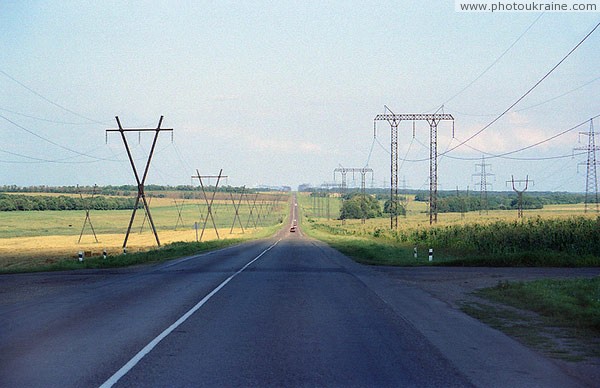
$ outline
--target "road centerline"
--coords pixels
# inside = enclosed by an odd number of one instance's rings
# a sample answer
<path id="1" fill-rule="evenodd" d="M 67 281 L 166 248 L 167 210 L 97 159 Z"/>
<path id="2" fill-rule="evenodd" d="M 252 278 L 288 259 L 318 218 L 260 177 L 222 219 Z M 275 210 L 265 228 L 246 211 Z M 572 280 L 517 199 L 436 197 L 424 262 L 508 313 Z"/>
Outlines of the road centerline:
<path id="1" fill-rule="evenodd" d="M 107 388 L 111 387 L 115 384 L 134 367 L 165 338 L 182 324 L 206 303 L 226 285 L 232 280 L 274 247 L 282 240 L 279 239 L 246 264 L 240 269 L 225 280 L 214 289 L 176 321 L 151 341 L 143 348 L 121 368 L 101 385 L 100 388 Z"/>

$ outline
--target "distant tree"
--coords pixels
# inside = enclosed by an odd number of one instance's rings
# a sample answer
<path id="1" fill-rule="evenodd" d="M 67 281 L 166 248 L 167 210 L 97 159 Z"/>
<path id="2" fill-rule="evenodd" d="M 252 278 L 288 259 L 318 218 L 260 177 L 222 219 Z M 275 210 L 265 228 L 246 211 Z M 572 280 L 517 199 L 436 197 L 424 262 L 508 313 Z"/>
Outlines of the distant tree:
<path id="1" fill-rule="evenodd" d="M 354 219 L 371 218 L 380 217 L 382 214 L 381 207 L 376 198 L 370 195 L 363 195 L 359 193 L 354 193 L 347 196 L 342 205 L 340 212 L 340 219 Z"/>
<path id="2" fill-rule="evenodd" d="M 389 214 L 393 213 L 392 207 L 392 203 L 390 199 L 387 199 L 384 203 L 384 205 L 383 212 Z M 406 210 L 404 206 L 398 201 L 397 204 L 396 214 L 394 215 L 402 215 L 402 216 L 406 215 Z"/>

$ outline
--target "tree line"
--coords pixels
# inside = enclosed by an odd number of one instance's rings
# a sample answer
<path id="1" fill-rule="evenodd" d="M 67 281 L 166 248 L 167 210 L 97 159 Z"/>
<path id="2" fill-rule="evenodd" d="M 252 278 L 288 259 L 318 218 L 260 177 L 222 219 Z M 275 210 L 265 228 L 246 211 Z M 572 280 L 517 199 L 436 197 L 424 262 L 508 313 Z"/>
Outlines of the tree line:
<path id="1" fill-rule="evenodd" d="M 442 213 L 447 212 L 465 212 L 479 210 L 485 207 L 488 210 L 509 210 L 518 208 L 518 197 L 515 193 L 509 192 L 496 192 L 488 193 L 487 200 L 487 207 L 478 192 L 474 195 L 468 195 L 464 192 L 457 193 L 447 192 L 443 192 L 438 195 L 438 212 Z M 545 205 L 556 204 L 572 204 L 583 203 L 586 195 L 579 193 L 551 192 L 537 192 L 530 194 L 523 194 L 523 209 L 542 209 Z M 415 201 L 429 202 L 429 192 L 420 192 L 415 197 Z"/>
<path id="2" fill-rule="evenodd" d="M 30 195 L 8 194 L 0 194 L 0 211 L 39 211 L 52 210 L 56 211 L 73 210 L 130 210 L 135 207 L 135 198 L 124 198 L 99 196 L 92 198 L 86 198 L 82 199 L 77 197 L 60 195 L 56 196 Z"/>
<path id="3" fill-rule="evenodd" d="M 134 185 L 123 185 L 91 186 L 47 186 L 45 185 L 31 186 L 4 185 L 0 187 L 0 192 L 11 193 L 37 193 L 70 194 L 77 194 L 81 192 L 90 194 L 94 192 L 97 194 L 111 196 L 123 196 L 136 195 L 138 188 Z M 197 192 L 200 190 L 199 186 L 187 185 L 180 185 L 174 186 L 149 184 L 144 187 L 146 193 L 153 192 L 157 198 L 167 196 L 159 192 L 182 192 L 191 196 L 190 192 Z M 218 187 L 218 192 L 225 192 L 240 193 L 243 191 L 246 193 L 255 193 L 257 190 L 231 186 Z M 207 191 L 214 191 L 214 186 L 204 186 Z"/>
<path id="4" fill-rule="evenodd" d="M 483 208 L 490 210 L 513 210 L 518 208 L 518 198 L 516 194 L 511 192 L 493 192 L 488 194 L 486 207 L 479 195 L 468 195 L 464 192 L 440 192 L 438 198 L 438 213 L 479 211 Z M 355 219 L 380 217 L 385 213 L 390 214 L 393 210 L 388 195 L 381 193 L 363 196 L 358 192 L 344 194 L 340 214 L 340 219 Z M 545 205 L 554 204 L 576 204 L 585 202 L 585 195 L 580 193 L 550 192 L 535 192 L 531 194 L 523 196 L 523 209 L 542 209 Z M 397 215 L 406 215 L 407 195 L 399 195 L 396 211 Z M 429 202 L 429 194 L 426 190 L 415 195 L 415 201 Z M 313 192 L 310 196 L 325 196 L 329 194 L 321 192 Z M 382 210 L 379 201 L 384 201 Z"/>

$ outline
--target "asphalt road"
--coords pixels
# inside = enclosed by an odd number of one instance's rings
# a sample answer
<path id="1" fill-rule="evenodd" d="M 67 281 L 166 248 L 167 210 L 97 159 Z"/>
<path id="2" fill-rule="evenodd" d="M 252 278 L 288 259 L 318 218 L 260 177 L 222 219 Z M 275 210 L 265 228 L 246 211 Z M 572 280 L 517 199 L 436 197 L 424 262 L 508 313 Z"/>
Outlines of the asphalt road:
<path id="1" fill-rule="evenodd" d="M 345 386 L 402 386 L 435 387 L 465 386 L 500 387 L 560 387 L 581 386 L 580 382 L 564 373 L 557 365 L 502 334 L 474 320 L 411 283 L 399 281 L 381 271 L 359 265 L 323 244 L 287 230 L 274 238 L 245 244 L 158 265 L 107 271 L 88 271 L 0 276 L 0 387 L 166 386 Z"/>

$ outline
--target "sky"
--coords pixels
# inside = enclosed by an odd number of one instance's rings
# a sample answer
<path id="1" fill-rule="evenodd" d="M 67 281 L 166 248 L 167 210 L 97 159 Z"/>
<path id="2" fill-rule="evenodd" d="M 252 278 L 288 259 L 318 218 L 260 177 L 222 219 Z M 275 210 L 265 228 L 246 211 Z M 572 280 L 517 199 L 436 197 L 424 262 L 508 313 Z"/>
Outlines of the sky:
<path id="1" fill-rule="evenodd" d="M 586 184 L 585 151 L 573 149 L 587 146 L 590 118 L 600 115 L 600 27 L 526 96 L 520 100 L 600 22 L 600 13 L 539 13 L 533 12 L 469 13 L 455 12 L 453 0 L 423 2 L 401 1 L 103 1 L 0 1 L 0 178 L 0 185 L 109 185 L 136 184 L 120 134 L 104 132 L 117 127 L 115 115 L 125 128 L 155 128 L 163 115 L 162 128 L 172 128 L 174 133 L 160 132 L 146 184 L 192 185 L 192 174 L 215 175 L 222 169 L 229 185 L 249 187 L 333 183 L 335 167 L 374 169 L 367 177 L 369 186 L 390 187 L 390 124 L 373 119 L 387 107 L 396 114 L 445 112 L 454 116 L 454 123 L 441 121 L 438 127 L 438 180 L 441 190 L 479 190 L 481 165 L 486 163 L 488 190 L 513 190 L 508 180 L 530 179 L 529 190 L 585 192 Z M 398 129 L 399 181 L 410 189 L 428 189 L 430 126 L 425 122 L 402 121 Z M 144 169 L 153 138 L 153 133 L 129 133 L 127 139 L 139 171 Z M 348 175 L 348 185 L 360 185 L 360 176 Z M 600 131 L 600 117 L 592 123 Z"/>

